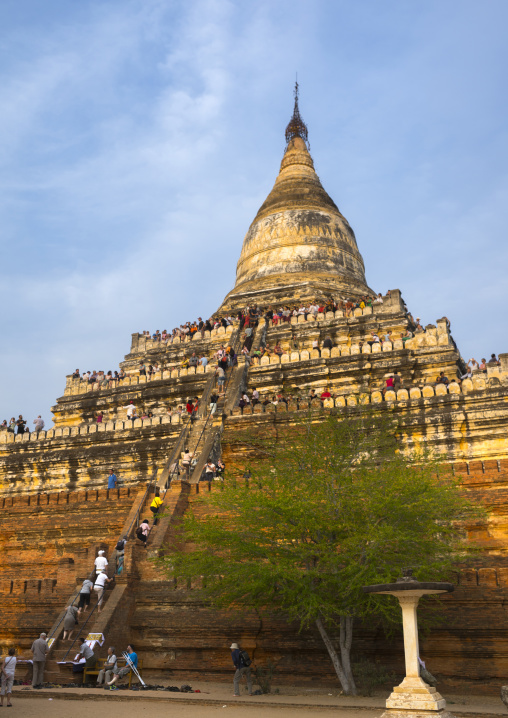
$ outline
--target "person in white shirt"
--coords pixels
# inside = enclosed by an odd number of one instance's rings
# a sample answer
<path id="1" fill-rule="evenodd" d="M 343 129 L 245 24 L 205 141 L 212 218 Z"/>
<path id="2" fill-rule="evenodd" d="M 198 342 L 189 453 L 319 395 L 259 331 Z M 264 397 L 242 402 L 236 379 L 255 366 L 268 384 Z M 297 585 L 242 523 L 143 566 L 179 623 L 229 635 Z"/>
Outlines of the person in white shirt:
<path id="1" fill-rule="evenodd" d="M 4 696 L 7 695 L 7 707 L 12 706 L 11 699 L 12 689 L 15 672 L 15 668 L 17 660 L 15 656 L 15 648 L 11 647 L 8 651 L 8 655 L 4 659 L 0 667 L 1 681 L 0 707 L 4 705 Z"/>
<path id="2" fill-rule="evenodd" d="M 45 425 L 43 420 L 42 419 L 40 414 L 33 422 L 35 426 L 35 431 L 37 432 L 42 431 Z"/>
<path id="3" fill-rule="evenodd" d="M 103 571 L 105 571 L 105 570 L 108 565 L 108 561 L 104 556 L 104 551 L 100 550 L 97 557 L 94 562 L 96 569 L 96 573 L 99 574 Z"/>
<path id="4" fill-rule="evenodd" d="M 116 650 L 111 645 L 108 649 L 107 657 L 103 667 L 99 672 L 97 679 L 97 685 L 101 685 L 105 680 L 108 684 L 112 677 L 113 672 L 117 669 L 117 658 L 114 652 Z"/>
<path id="5" fill-rule="evenodd" d="M 127 409 L 127 417 L 128 419 L 132 419 L 135 417 L 136 413 L 136 408 L 132 400 L 129 405 L 127 407 L 123 407 Z"/>
<path id="6" fill-rule="evenodd" d="M 210 461 L 208 461 L 205 467 L 205 479 L 210 483 L 213 479 L 215 474 L 216 468 L 216 466 Z"/>
<path id="7" fill-rule="evenodd" d="M 98 613 L 101 613 L 104 591 L 107 583 L 110 583 L 113 579 L 108 578 L 106 573 L 101 572 L 97 577 L 94 585 L 94 589 L 98 596 Z"/>

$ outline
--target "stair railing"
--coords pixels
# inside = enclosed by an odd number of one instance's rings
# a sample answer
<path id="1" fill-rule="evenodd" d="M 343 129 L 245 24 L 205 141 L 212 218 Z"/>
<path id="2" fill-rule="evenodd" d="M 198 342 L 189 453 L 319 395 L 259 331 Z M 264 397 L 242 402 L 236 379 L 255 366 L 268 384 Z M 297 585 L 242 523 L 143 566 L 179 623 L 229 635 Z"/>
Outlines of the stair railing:
<path id="1" fill-rule="evenodd" d="M 209 406 L 206 410 L 206 420 L 198 439 L 198 441 L 194 450 L 194 454 L 196 454 L 197 450 L 206 431 L 210 419 L 213 415 Z M 232 347 L 236 359 L 237 352 L 241 337 L 241 331 L 239 326 L 234 336 L 234 340 L 232 343 Z M 230 380 L 233 373 L 233 365 L 225 383 L 224 392 L 224 396 L 226 396 Z M 215 383 L 215 377 L 212 373 L 212 380 L 208 395 L 208 397 L 211 393 L 211 390 Z"/>
<path id="2" fill-rule="evenodd" d="M 93 606 L 93 607 L 84 623 L 80 627 L 76 636 L 72 642 L 65 655 L 63 658 L 62 662 L 66 661 L 68 655 L 76 642 L 87 625 L 95 611 L 99 605 L 99 601 Z"/>
<path id="3" fill-rule="evenodd" d="M 129 539 L 132 532 L 133 527 L 139 522 L 141 511 L 142 510 L 147 497 L 151 489 L 154 485 L 156 481 L 157 473 L 157 468 L 155 468 L 142 499 L 139 504 L 137 511 L 126 532 L 120 538 L 126 535 Z"/>

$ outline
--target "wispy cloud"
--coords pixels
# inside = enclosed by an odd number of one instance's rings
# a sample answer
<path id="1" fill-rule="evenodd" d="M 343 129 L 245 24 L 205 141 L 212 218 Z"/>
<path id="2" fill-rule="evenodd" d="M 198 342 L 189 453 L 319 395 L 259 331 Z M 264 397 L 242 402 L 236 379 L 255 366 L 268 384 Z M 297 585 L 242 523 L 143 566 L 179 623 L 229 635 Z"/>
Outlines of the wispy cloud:
<path id="1" fill-rule="evenodd" d="M 4 341 L 0 350 L 0 372 L 10 380 L 1 387 L 0 415 L 46 413 L 63 386 L 63 375 L 76 367 L 113 369 L 128 350 L 131 331 L 170 327 L 195 316 L 212 312 L 232 285 L 243 235 L 276 176 L 283 146 L 283 130 L 291 109 L 291 86 L 297 69 L 302 83 L 302 112 L 310 127 L 313 152 L 323 183 L 355 227 L 371 284 L 381 290 L 399 285 L 415 312 L 429 321 L 448 313 L 466 354 L 503 350 L 500 327 L 507 327 L 500 308 L 507 295 L 501 273 L 506 254 L 506 100 L 500 100 L 501 74 L 507 51 L 499 30 L 508 14 L 496 1 L 479 14 L 473 3 L 461 3 L 460 19 L 433 1 L 416 10 L 399 1 L 380 9 L 378 3 L 264 1 L 250 4 L 224 0 L 199 0 L 189 3 L 156 0 L 76 3 L 60 14 L 45 2 L 45 16 L 35 3 L 29 27 L 15 17 L 5 24 L 0 52 L 0 78 L 4 107 L 0 119 L 0 218 L 2 249 L 0 296 Z M 471 295 L 491 299 L 488 313 L 480 300 L 471 304 Z"/>

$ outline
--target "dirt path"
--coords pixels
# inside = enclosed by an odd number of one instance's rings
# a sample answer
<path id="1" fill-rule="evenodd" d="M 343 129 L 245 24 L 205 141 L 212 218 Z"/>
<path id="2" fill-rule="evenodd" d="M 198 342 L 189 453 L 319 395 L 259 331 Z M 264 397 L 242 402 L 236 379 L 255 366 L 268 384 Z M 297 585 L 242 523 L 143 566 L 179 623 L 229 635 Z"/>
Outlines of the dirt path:
<path id="1" fill-rule="evenodd" d="M 128 703 L 124 701 L 99 699 L 91 701 L 84 700 L 48 699 L 41 692 L 36 698 L 26 697 L 20 698 L 13 695 L 13 707 L 9 709 L 8 716 L 23 716 L 23 718 L 88 718 L 92 715 L 103 715 L 109 718 L 138 718 L 145 715 L 150 718 L 167 718 L 172 715 L 178 715 L 178 718 L 208 718 L 208 716 L 224 715 L 234 713 L 235 718 L 267 718 L 267 707 L 260 705 L 252 705 L 236 704 L 233 700 L 220 706 L 205 705 L 197 703 L 185 704 L 179 702 L 172 706 L 165 701 L 160 703 L 138 699 Z M 334 709 L 333 714 L 339 718 L 378 718 L 383 710 L 358 709 Z M 309 708 L 287 707 L 270 709 L 279 718 L 302 718 L 309 715 Z M 312 708 L 312 716 L 330 718 L 332 714 L 330 708 Z"/>

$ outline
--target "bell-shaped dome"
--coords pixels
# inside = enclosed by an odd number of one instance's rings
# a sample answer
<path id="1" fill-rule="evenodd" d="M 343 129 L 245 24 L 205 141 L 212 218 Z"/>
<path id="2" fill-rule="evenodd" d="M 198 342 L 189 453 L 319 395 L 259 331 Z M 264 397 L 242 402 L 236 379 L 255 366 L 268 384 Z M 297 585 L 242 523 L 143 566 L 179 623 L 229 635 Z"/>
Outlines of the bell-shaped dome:
<path id="1" fill-rule="evenodd" d="M 294 114 L 286 130 L 287 146 L 274 187 L 259 210 L 246 235 L 238 263 L 235 287 L 225 300 L 224 307 L 237 306 L 250 302 L 262 304 L 316 297 L 330 296 L 344 298 L 374 293 L 366 283 L 364 264 L 352 228 L 324 189 L 314 169 L 314 164 L 307 145 L 307 129 L 300 116 L 296 97 Z"/>

